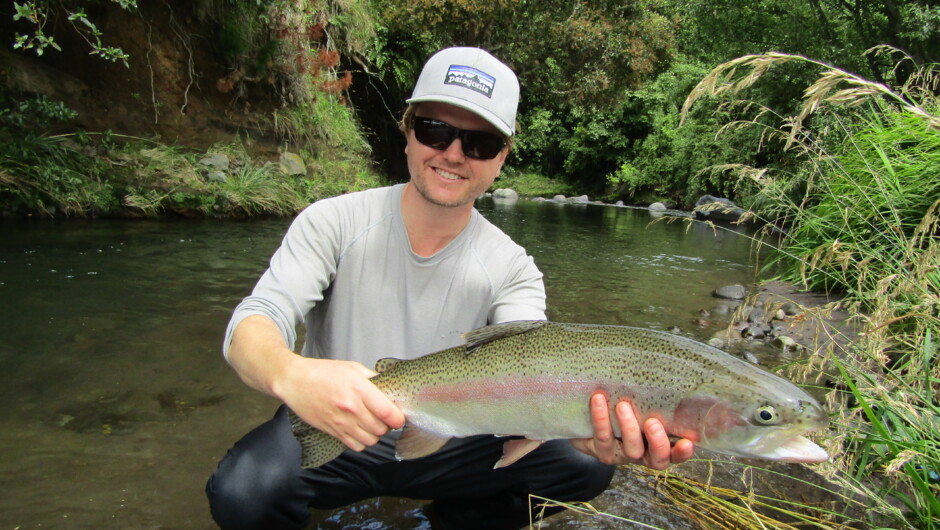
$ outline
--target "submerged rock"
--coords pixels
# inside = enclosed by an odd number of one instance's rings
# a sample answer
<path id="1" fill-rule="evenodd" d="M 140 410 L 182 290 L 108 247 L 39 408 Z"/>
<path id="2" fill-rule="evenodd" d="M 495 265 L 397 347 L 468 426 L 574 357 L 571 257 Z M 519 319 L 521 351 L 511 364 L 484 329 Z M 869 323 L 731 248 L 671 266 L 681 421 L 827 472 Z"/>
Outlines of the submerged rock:
<path id="1" fill-rule="evenodd" d="M 743 300 L 747 294 L 747 290 L 743 285 L 737 284 L 725 286 L 716 289 L 713 293 L 715 297 L 733 300 Z"/>
<path id="2" fill-rule="evenodd" d="M 738 221 L 744 213 L 744 210 L 728 199 L 716 197 L 709 195 L 704 195 L 699 198 L 693 211 L 695 218 L 700 220 L 721 221 Z"/>

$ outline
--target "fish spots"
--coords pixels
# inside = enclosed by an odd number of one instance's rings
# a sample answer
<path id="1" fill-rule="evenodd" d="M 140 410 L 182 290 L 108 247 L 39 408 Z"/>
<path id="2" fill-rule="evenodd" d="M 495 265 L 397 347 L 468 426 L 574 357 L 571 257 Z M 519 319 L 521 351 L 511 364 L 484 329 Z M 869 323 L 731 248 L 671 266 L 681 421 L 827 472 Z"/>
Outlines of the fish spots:
<path id="1" fill-rule="evenodd" d="M 500 402 L 529 401 L 534 398 L 545 399 L 552 399 L 564 396 L 584 396 L 585 406 L 589 396 L 598 389 L 598 383 L 591 380 L 576 379 L 560 380 L 556 377 L 542 375 L 538 377 L 480 378 L 447 385 L 431 385 L 421 388 L 417 393 L 415 402 L 418 406 L 429 402 L 441 403 L 471 401 L 484 402 Z"/>
<path id="2" fill-rule="evenodd" d="M 540 440 L 590 433 L 589 396 L 598 389 L 607 392 L 612 401 L 628 398 L 641 418 L 662 417 L 669 434 L 689 438 L 701 446 L 730 454 L 772 457 L 773 443 L 825 425 L 825 414 L 813 398 L 788 381 L 715 348 L 684 337 L 657 331 L 627 327 L 543 322 L 511 323 L 475 334 L 487 339 L 392 365 L 372 380 L 404 410 L 410 421 L 435 422 L 434 432 L 444 435 L 539 433 Z M 763 419 L 759 407 L 770 407 Z"/>

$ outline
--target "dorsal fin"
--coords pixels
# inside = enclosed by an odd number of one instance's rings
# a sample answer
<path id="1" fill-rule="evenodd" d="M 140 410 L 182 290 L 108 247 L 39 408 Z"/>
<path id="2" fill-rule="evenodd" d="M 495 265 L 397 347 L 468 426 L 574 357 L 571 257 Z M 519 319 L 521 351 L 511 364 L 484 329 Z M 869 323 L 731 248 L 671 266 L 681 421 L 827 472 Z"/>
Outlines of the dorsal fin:
<path id="1" fill-rule="evenodd" d="M 469 354 L 476 349 L 488 343 L 512 336 L 517 335 L 538 329 L 550 323 L 543 320 L 537 320 L 533 321 L 514 321 L 501 323 L 480 328 L 463 334 L 463 337 L 466 342 L 466 350 Z"/>
<path id="2" fill-rule="evenodd" d="M 374 368 L 375 372 L 381 373 L 387 370 L 396 364 L 402 361 L 402 359 L 392 358 L 382 358 L 377 361 Z"/>

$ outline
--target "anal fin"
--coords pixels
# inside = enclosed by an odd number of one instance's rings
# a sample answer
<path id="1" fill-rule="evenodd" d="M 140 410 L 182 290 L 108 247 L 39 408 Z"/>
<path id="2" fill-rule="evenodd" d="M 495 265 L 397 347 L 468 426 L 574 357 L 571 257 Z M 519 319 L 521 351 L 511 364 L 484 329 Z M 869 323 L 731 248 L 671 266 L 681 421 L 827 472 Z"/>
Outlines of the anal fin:
<path id="1" fill-rule="evenodd" d="M 396 457 L 403 460 L 423 457 L 433 453 L 440 449 L 450 438 L 448 437 L 441 437 L 421 429 L 407 422 L 403 429 L 403 433 L 396 443 Z"/>
<path id="2" fill-rule="evenodd" d="M 493 468 L 496 469 L 508 466 L 514 463 L 530 452 L 534 450 L 541 445 L 544 441 L 527 439 L 519 439 L 509 440 L 503 444 L 503 455 Z"/>

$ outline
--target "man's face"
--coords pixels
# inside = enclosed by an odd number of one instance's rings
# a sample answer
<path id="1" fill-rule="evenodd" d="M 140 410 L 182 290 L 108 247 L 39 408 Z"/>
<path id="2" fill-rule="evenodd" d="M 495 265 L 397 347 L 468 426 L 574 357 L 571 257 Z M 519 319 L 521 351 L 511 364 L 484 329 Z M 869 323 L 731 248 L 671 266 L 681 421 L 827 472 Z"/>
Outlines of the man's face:
<path id="1" fill-rule="evenodd" d="M 408 134 L 405 152 L 412 182 L 423 198 L 437 206 L 454 207 L 470 204 L 489 188 L 500 172 L 508 152 L 505 147 L 494 159 L 480 160 L 467 157 L 462 150 L 461 140 L 457 138 L 443 151 L 424 145 L 415 138 L 415 134 L 412 129 Z M 461 129 L 484 131 L 499 135 L 499 131 L 483 118 L 467 110 L 448 104 L 433 102 L 419 103 L 414 116 L 437 120 Z"/>

